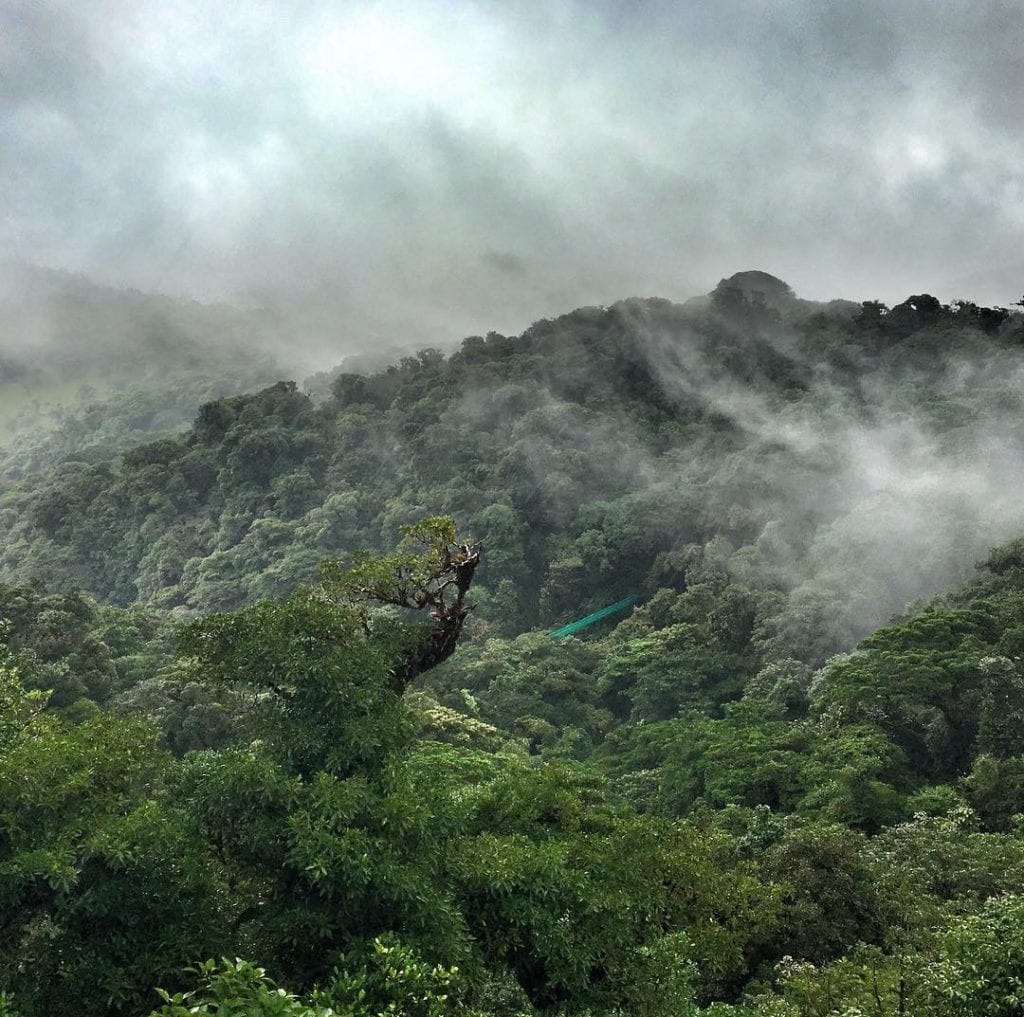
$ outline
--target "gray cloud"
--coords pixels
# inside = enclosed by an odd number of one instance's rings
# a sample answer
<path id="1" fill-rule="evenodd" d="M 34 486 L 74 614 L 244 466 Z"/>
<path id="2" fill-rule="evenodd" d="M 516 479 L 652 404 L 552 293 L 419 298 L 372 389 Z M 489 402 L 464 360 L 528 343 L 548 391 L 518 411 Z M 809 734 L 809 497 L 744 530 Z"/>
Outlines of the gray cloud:
<path id="1" fill-rule="evenodd" d="M 339 349 L 376 343 L 432 343 L 494 328 L 509 331 L 579 304 L 607 303 L 631 294 L 687 297 L 739 269 L 760 266 L 788 280 L 802 296 L 902 299 L 911 291 L 1005 303 L 1024 291 L 1024 29 L 1017 2 L 869 0 L 852 4 L 741 2 L 516 2 L 400 0 L 295 3 L 259 0 L 231 6 L 202 0 L 96 0 L 90 3 L 1 0 L 0 40 L 0 240 L 7 252 L 118 284 L 274 306 L 314 343 Z"/>

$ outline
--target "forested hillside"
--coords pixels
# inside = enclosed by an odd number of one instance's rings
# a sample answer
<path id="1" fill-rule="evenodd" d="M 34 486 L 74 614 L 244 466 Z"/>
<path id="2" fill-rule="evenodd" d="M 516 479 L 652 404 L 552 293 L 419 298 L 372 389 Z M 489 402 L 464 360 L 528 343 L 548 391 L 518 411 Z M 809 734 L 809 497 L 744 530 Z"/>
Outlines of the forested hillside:
<path id="1" fill-rule="evenodd" d="M 800 658 L 816 664 L 876 626 L 909 600 L 964 576 L 983 551 L 1024 526 L 1020 505 L 1022 322 L 1001 311 L 916 297 L 884 314 L 880 305 L 821 307 L 791 298 L 779 308 L 735 285 L 722 285 L 707 308 L 634 300 L 537 323 L 521 337 L 470 337 L 450 358 L 428 350 L 378 374 L 336 376 L 330 397 L 318 404 L 290 383 L 205 405 L 187 433 L 108 458 L 78 455 L 71 446 L 53 468 L 2 482 L 0 578 L 13 584 L 43 578 L 51 591 L 79 588 L 109 602 L 206 613 L 285 593 L 315 576 L 319 560 L 360 546 L 386 546 L 398 526 L 435 511 L 449 512 L 492 549 L 481 582 L 479 617 L 504 635 L 569 619 L 626 594 L 680 586 L 686 569 L 706 559 L 756 590 L 779 594 L 766 616 Z"/>
<path id="2" fill-rule="evenodd" d="M 105 458 L 157 434 L 179 431 L 191 420 L 201 404 L 217 396 L 250 390 L 275 380 L 286 361 L 274 351 L 272 323 L 268 315 L 100 286 L 82 277 L 13 262 L 0 263 L 0 473 L 14 477 L 74 454 L 80 458 Z"/>
<path id="3" fill-rule="evenodd" d="M 741 273 L 689 305 L 638 298 L 537 323 L 520 336 L 469 337 L 450 355 L 427 349 L 377 373 L 339 373 L 309 396 L 292 381 L 205 402 L 189 426 L 139 442 L 129 398 L 93 411 L 91 430 L 59 429 L 4 453 L 0 476 L 0 926 L 0 1015 L 343 1015 L 835 1017 L 1008 1017 L 1024 1008 L 1024 753 L 1024 322 L 1018 313 L 918 295 L 898 305 L 805 302 L 765 273 Z M 629 596 L 636 605 L 564 639 L 548 630 Z"/>

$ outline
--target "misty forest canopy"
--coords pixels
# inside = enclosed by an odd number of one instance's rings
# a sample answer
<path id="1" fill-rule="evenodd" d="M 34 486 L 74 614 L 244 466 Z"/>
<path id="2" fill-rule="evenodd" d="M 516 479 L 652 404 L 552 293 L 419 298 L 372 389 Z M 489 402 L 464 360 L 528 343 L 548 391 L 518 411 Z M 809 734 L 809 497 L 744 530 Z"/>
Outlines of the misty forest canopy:
<path id="1" fill-rule="evenodd" d="M 0 448 L 16 436 L 21 440 L 46 432 L 48 440 L 37 450 L 51 462 L 68 454 L 108 456 L 165 431 L 181 430 L 209 398 L 259 388 L 281 376 L 281 360 L 270 352 L 272 319 L 267 315 L 99 286 L 83 277 L 0 260 Z"/>
<path id="2" fill-rule="evenodd" d="M 754 1017 L 1019 1014 L 1024 1006 L 1024 749 L 1024 323 L 1019 313 L 918 294 L 899 304 L 803 301 L 773 275 L 743 271 L 686 305 L 639 298 L 538 322 L 520 336 L 469 337 L 451 354 L 425 349 L 387 368 L 264 385 L 239 336 L 218 346 L 206 341 L 219 326 L 201 309 L 172 336 L 152 317 L 144 365 L 107 372 L 117 383 L 69 393 L 69 381 L 136 342 L 111 292 L 85 346 L 48 340 L 0 353 L 0 393 L 22 392 L 0 460 L 0 993 L 0 1015 L 164 1015 L 608 1015 Z M 561 640 L 548 631 L 632 596 L 639 606 Z M 77 313 L 66 280 L 48 280 L 63 293 L 65 324 Z M 24 311 L 30 290 L 7 298 Z"/>
<path id="3" fill-rule="evenodd" d="M 493 548 L 479 575 L 478 631 L 509 635 L 570 620 L 628 594 L 678 586 L 687 569 L 706 559 L 776 597 L 764 621 L 794 630 L 811 611 L 833 616 L 833 632 L 794 632 L 793 651 L 813 665 L 867 632 L 915 596 L 936 591 L 965 572 L 990 545 L 1016 534 L 1019 516 L 1021 321 L 1000 311 L 915 297 L 890 311 L 877 304 L 816 305 L 794 299 L 785 284 L 763 273 L 742 273 L 717 287 L 707 307 L 637 299 L 537 323 L 519 338 L 470 338 L 451 357 L 427 350 L 375 375 L 339 374 L 316 401 L 289 383 L 204 405 L 187 431 L 104 458 L 92 444 L 88 408 L 38 445 L 21 439 L 0 463 L 0 580 L 15 584 L 41 580 L 50 592 L 80 589 L 115 605 L 140 604 L 184 614 L 234 609 L 315 578 L 320 560 L 354 547 L 386 548 L 398 526 L 439 511 L 455 515 L 471 534 Z M 114 400 L 102 411 L 107 426 L 135 426 Z M 57 444 L 63 453 L 52 463 L 45 447 Z"/>

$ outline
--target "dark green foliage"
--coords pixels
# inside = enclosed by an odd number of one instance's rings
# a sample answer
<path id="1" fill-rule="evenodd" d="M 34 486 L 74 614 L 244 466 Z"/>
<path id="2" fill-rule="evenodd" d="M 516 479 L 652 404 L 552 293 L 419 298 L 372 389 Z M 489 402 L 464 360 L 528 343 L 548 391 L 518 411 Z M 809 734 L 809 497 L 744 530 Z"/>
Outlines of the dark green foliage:
<path id="1" fill-rule="evenodd" d="M 603 788 L 587 773 L 551 763 L 538 771 L 523 769 L 485 787 L 469 822 L 474 835 L 461 843 L 454 862 L 470 925 L 488 957 L 510 964 L 532 1003 L 540 1009 L 593 1007 L 599 1011 L 622 1006 L 627 1012 L 655 1013 L 671 1001 L 648 995 L 657 984 L 658 968 L 649 971 L 646 957 L 657 966 L 695 962 L 705 991 L 712 992 L 728 984 L 742 966 L 744 947 L 773 921 L 774 894 L 746 871 L 726 864 L 724 843 L 705 829 L 636 816 L 607 798 Z"/>
<path id="2" fill-rule="evenodd" d="M 51 709 L 66 710 L 85 699 L 102 706 L 109 705 L 116 695 L 167 661 L 169 650 L 168 628 L 165 622 L 144 610 L 121 611 L 97 605 L 93 600 L 78 593 L 48 596 L 31 587 L 0 588 L 0 638 L 25 661 L 32 661 L 25 669 L 25 679 L 35 688 L 49 691 Z"/>
<path id="3" fill-rule="evenodd" d="M 49 716 L 39 716 L 23 724 L 16 740 L 4 747 L 0 763 L 0 910 L 3 932 L 0 954 L 0 977 L 15 993 L 23 1013 L 75 1012 L 85 1014 L 131 1011 L 141 1006 L 155 970 L 172 979 L 202 942 L 201 952 L 215 945 L 220 927 L 220 892 L 203 845 L 189 838 L 183 816 L 171 803 L 151 797 L 166 760 L 154 747 L 155 733 L 139 722 L 127 723 L 106 716 L 75 727 Z"/>
<path id="4" fill-rule="evenodd" d="M 379 768 L 386 757 L 408 740 L 404 712 L 386 677 L 396 661 L 395 650 L 363 634 L 352 612 L 308 593 L 298 593 L 282 603 L 265 602 L 235 614 L 215 616 L 193 624 L 184 634 L 181 650 L 192 659 L 195 674 L 218 685 L 251 687 L 254 699 L 253 722 L 268 740 L 268 745 L 290 770 L 307 775 L 322 770 L 343 775 Z"/>
<path id="5" fill-rule="evenodd" d="M 765 853 L 765 873 L 774 881 L 789 886 L 781 924 L 786 930 L 787 941 L 781 947 L 783 953 L 817 962 L 834 958 L 852 943 L 877 941 L 882 934 L 875 874 L 868 863 L 861 835 L 844 827 L 821 824 L 791 831 Z"/>
<path id="6" fill-rule="evenodd" d="M 753 620 L 762 643 L 815 666 L 848 646 L 921 591 L 937 590 L 986 543 L 926 548 L 895 565 L 870 550 L 871 534 L 891 526 L 865 495 L 857 435 L 875 434 L 899 456 L 904 438 L 951 469 L 976 462 L 979 429 L 991 426 L 1012 449 L 1022 444 L 1019 391 L 1009 384 L 1020 357 L 985 316 L 918 296 L 890 312 L 852 318 L 846 307 L 823 308 L 812 318 L 779 280 L 752 278 L 735 283 L 746 308 L 738 322 L 733 312 L 635 300 L 539 322 L 519 337 L 470 338 L 449 358 L 430 350 L 370 377 L 342 373 L 319 405 L 284 381 L 257 394 L 204 404 L 189 432 L 112 456 L 82 451 L 88 437 L 68 435 L 60 452 L 19 469 L 0 502 L 0 579 L 45 581 L 49 589 L 83 588 L 107 601 L 204 612 L 233 610 L 264 597 L 280 598 L 315 577 L 319 561 L 363 546 L 380 549 L 397 527 L 434 510 L 456 512 L 478 540 L 495 549 L 477 576 L 478 619 L 503 636 L 575 618 L 638 590 L 678 589 L 697 574 L 738 576 L 749 590 L 778 594 L 771 604 L 761 596 Z M 942 542 L 964 533 L 953 498 L 933 504 Z M 908 417 L 920 433 L 896 433 Z"/>
<path id="7" fill-rule="evenodd" d="M 1013 319 L 995 310 L 918 295 L 895 307 L 808 306 L 772 276 L 747 272 L 722 283 L 704 307 L 635 300 L 538 323 L 520 337 L 469 338 L 450 358 L 430 349 L 373 375 L 338 374 L 317 403 L 291 383 L 205 403 L 189 430 L 137 445 L 147 403 L 125 398 L 123 421 L 68 423 L 51 442 L 7 457 L 0 489 L 0 575 L 19 582 L 0 591 L 0 1012 L 178 1016 L 190 1013 L 441 1017 L 677 1015 L 995 1015 L 1019 1012 L 1020 881 L 1024 876 L 1024 544 L 995 550 L 968 584 L 892 618 L 910 597 L 939 591 L 975 553 L 977 500 L 941 491 L 930 472 L 964 471 L 997 506 L 985 534 L 1017 525 L 1013 509 L 974 467 L 984 430 L 996 430 L 1009 462 L 1024 448 Z M 575 638 L 551 640 L 545 630 L 640 590 L 638 607 Z M 452 518 L 425 514 L 455 508 L 481 545 L 458 537 Z"/>

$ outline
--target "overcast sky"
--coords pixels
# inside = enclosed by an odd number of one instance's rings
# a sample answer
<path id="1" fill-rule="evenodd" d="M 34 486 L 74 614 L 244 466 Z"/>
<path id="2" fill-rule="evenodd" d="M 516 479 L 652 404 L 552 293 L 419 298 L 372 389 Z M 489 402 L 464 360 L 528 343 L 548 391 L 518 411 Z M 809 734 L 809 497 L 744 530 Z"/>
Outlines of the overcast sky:
<path id="1" fill-rule="evenodd" d="M 1024 294 L 1024 11 L 1020 1 L 900 0 L 676 0 L 672 2 L 415 2 L 321 2 L 317 0 L 0 0 L 0 241 L 7 253 L 137 288 L 280 307 L 316 328 L 335 328 L 351 340 L 422 344 L 489 330 L 518 331 L 539 317 L 632 295 L 686 298 L 739 269 L 760 268 L 781 276 L 804 297 L 900 300 L 917 291 L 1005 304 Z"/>

